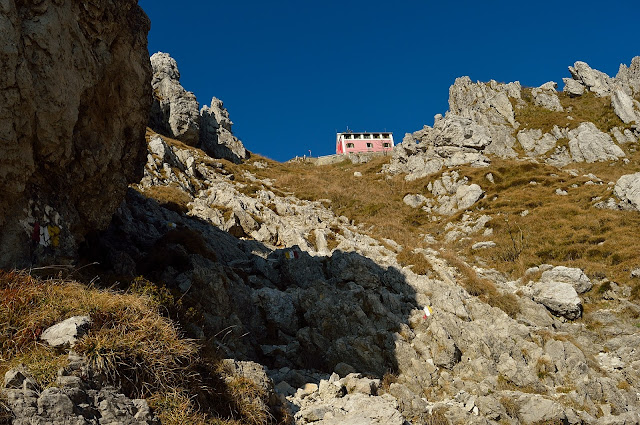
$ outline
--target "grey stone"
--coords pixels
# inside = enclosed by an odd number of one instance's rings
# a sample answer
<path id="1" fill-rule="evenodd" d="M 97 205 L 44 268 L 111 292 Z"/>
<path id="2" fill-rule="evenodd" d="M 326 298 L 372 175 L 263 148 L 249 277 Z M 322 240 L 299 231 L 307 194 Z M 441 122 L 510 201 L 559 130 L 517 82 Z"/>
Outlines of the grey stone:
<path id="1" fill-rule="evenodd" d="M 640 171 L 639 173 L 624 175 L 618 179 L 614 188 L 614 194 L 623 204 L 637 211 L 640 211 Z"/>
<path id="2" fill-rule="evenodd" d="M 424 204 L 426 202 L 427 198 L 420 194 L 408 194 L 403 198 L 403 202 L 407 205 L 413 208 L 418 208 Z"/>
<path id="3" fill-rule="evenodd" d="M 585 91 L 585 86 L 579 81 L 569 78 L 562 78 L 565 85 L 562 91 L 569 94 L 569 95 L 574 97 L 583 95 Z"/>
<path id="4" fill-rule="evenodd" d="M 569 148 L 572 161 L 577 162 L 584 162 L 591 163 L 599 161 L 603 161 L 616 160 L 626 156 L 621 148 L 616 145 L 608 134 L 599 131 L 593 123 L 589 122 L 582 122 L 579 127 L 569 132 Z"/>
<path id="5" fill-rule="evenodd" d="M 153 70 L 152 86 L 154 95 L 154 101 L 150 117 L 150 127 L 156 131 L 167 136 L 175 138 L 189 145 L 194 146 L 198 144 L 200 131 L 200 122 L 199 105 L 194 94 L 185 90 L 179 82 L 180 76 L 176 62 L 168 53 L 158 52 L 151 56 L 150 60 Z"/>
<path id="6" fill-rule="evenodd" d="M 483 249 L 492 248 L 496 246 L 496 243 L 492 241 L 481 241 L 483 242 L 478 242 L 472 245 L 472 249 L 475 250 Z"/>
<path id="7" fill-rule="evenodd" d="M 563 282 L 545 281 L 534 284 L 533 299 L 548 308 L 554 314 L 565 317 L 572 320 L 580 317 L 582 313 L 582 303 L 574 287 L 570 284 Z"/>
<path id="8" fill-rule="evenodd" d="M 43 331 L 40 337 L 43 340 L 53 347 L 68 346 L 74 347 L 73 346 L 90 328 L 92 322 L 90 316 L 74 316 L 52 326 Z"/>
<path id="9" fill-rule="evenodd" d="M 539 281 L 548 282 L 563 282 L 572 285 L 578 294 L 581 294 L 590 290 L 593 286 L 591 281 L 581 269 L 577 268 L 570 268 L 562 266 L 557 266 L 550 270 L 543 272 Z"/>
<path id="10" fill-rule="evenodd" d="M 534 98 L 534 103 L 546 109 L 553 111 L 563 111 L 563 108 L 561 104 L 557 95 L 556 89 L 557 85 L 555 82 L 548 82 L 537 88 L 532 89 L 532 94 Z"/>
<path id="11" fill-rule="evenodd" d="M 576 61 L 573 67 L 569 67 L 569 70 L 574 80 L 579 82 L 589 90 L 599 96 L 604 96 L 610 94 L 614 86 L 613 80 L 609 76 L 602 72 L 591 68 L 586 62 Z"/>
<path id="12" fill-rule="evenodd" d="M 204 106 L 200 112 L 202 128 L 200 137 L 203 150 L 213 157 L 226 159 L 236 163 L 249 158 L 251 154 L 245 148 L 241 141 L 234 136 L 232 132 L 232 122 L 229 118 L 229 114 L 222 101 L 214 97 L 211 99 L 211 106 Z"/>
<path id="13" fill-rule="evenodd" d="M 614 91 L 611 97 L 611 103 L 616 114 L 626 124 L 633 122 L 640 123 L 640 102 L 636 101 L 622 90 L 619 89 Z"/>

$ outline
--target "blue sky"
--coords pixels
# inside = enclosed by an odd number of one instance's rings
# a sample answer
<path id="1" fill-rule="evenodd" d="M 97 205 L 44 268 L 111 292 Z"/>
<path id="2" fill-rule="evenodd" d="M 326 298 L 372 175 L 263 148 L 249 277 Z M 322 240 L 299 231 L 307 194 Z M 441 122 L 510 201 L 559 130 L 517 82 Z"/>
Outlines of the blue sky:
<path id="1" fill-rule="evenodd" d="M 558 82 L 561 91 L 563 77 L 569 77 L 567 67 L 579 59 L 612 76 L 616 74 L 620 63 L 630 64 L 631 58 L 640 54 L 640 38 L 636 21 L 640 8 L 636 1 L 583 2 L 445 1 L 438 2 L 411 0 L 381 1 L 376 0 L 272 1 L 239 0 L 222 2 L 194 1 L 139 0 L 153 23 L 149 38 L 149 52 L 168 52 L 178 61 L 182 86 L 195 93 L 201 105 L 209 104 L 212 96 L 223 99 L 234 125 L 233 130 L 249 150 L 280 161 L 311 152 L 315 156 L 334 153 L 335 133 L 349 128 L 355 131 L 392 131 L 397 142 L 407 133 L 433 124 L 433 116 L 448 110 L 448 88 L 458 76 L 468 75 L 473 80 L 520 81 L 523 85 L 537 86 L 551 80 Z"/>

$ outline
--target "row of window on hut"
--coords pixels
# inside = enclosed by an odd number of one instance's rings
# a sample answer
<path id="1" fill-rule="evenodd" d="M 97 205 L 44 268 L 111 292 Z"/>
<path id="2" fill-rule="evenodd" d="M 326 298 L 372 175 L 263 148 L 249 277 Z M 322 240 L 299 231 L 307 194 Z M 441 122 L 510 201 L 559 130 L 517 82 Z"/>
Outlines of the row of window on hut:
<path id="1" fill-rule="evenodd" d="M 369 152 L 385 152 L 391 150 L 394 145 L 392 133 L 372 133 L 368 132 L 356 133 L 348 132 L 346 133 L 337 133 L 336 144 L 336 154 L 360 153 Z"/>

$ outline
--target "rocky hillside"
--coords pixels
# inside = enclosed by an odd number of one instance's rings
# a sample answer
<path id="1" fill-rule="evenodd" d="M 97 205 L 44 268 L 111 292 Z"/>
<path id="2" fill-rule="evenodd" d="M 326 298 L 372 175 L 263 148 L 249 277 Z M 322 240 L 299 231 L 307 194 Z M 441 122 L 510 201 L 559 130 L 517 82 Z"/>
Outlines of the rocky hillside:
<path id="1" fill-rule="evenodd" d="M 254 155 L 225 157 L 214 149 L 232 139 L 229 117 L 217 100 L 197 113 L 197 100 L 180 86 L 177 65 L 168 55 L 156 54 L 153 58 L 155 103 L 146 135 L 147 159 L 142 180 L 131 185 L 106 230 L 92 233 L 79 250 L 77 278 L 130 291 L 134 298 L 59 282 L 49 283 L 9 274 L 0 276 L 0 318 L 11 325 L 2 339 L 6 402 L 16 423 L 70 421 L 77 423 L 177 423 L 418 424 L 428 423 L 527 424 L 631 424 L 640 422 L 640 331 L 640 255 L 634 247 L 638 226 L 638 122 L 629 118 L 638 112 L 638 57 L 614 79 L 577 63 L 562 95 L 550 84 L 531 90 L 516 84 L 476 83 L 460 78 L 451 89 L 450 111 L 430 127 L 408 136 L 391 157 L 320 167 L 300 162 L 281 164 Z M 60 334 L 71 337 L 54 350 L 50 326 L 69 318 Z M 171 320 L 200 345 L 181 339 Z M 37 308 L 28 309 L 39 293 L 47 293 Z M 29 296 L 19 290 L 34 287 Z"/>

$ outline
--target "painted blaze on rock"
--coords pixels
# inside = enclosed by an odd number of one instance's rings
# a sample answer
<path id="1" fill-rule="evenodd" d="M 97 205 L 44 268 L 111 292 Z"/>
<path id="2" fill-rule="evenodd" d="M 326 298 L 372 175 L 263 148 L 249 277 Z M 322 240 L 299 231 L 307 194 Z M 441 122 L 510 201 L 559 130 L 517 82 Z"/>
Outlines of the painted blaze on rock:
<path id="1" fill-rule="evenodd" d="M 151 23 L 135 0 L 110 1 L 96 0 L 89 3 L 77 0 L 59 1 L 45 0 L 38 2 L 0 2 L 0 187 L 0 266 L 7 267 L 58 261 L 72 256 L 87 233 L 107 225 L 113 212 L 122 200 L 128 184 L 141 179 L 145 158 L 144 133 L 151 101 L 151 76 L 146 37 Z M 49 234 L 33 240 L 37 228 Z"/>

